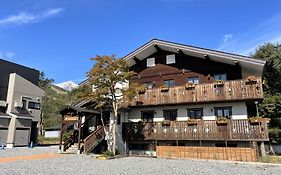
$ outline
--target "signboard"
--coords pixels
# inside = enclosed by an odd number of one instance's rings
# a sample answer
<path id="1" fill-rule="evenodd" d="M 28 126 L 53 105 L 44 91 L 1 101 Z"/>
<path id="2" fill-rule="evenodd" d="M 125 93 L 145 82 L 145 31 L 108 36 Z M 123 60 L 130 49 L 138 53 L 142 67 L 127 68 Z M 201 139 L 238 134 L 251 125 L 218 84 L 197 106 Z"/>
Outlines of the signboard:
<path id="1" fill-rule="evenodd" d="M 64 121 L 69 122 L 77 122 L 79 118 L 78 116 L 66 115 L 64 117 Z"/>

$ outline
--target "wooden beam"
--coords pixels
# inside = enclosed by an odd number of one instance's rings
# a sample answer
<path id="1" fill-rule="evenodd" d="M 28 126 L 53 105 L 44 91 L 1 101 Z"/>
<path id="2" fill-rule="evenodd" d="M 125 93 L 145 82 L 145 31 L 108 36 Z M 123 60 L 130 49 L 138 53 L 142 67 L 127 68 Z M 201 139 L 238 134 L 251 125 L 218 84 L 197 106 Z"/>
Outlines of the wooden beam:
<path id="1" fill-rule="evenodd" d="M 177 49 L 177 52 L 181 55 L 185 55 L 183 51 L 181 49 Z"/>
<path id="2" fill-rule="evenodd" d="M 80 151 L 80 146 L 81 142 L 80 144 L 81 140 L 81 116 L 79 116 L 78 125 L 78 141 L 77 154 L 80 154 L 81 149 Z"/>
<path id="3" fill-rule="evenodd" d="M 139 59 L 135 56 L 134 55 L 133 60 L 137 63 L 138 63 L 142 60 Z"/>
<path id="4" fill-rule="evenodd" d="M 156 44 L 154 44 L 154 46 L 157 51 L 161 51 L 162 49 Z"/>

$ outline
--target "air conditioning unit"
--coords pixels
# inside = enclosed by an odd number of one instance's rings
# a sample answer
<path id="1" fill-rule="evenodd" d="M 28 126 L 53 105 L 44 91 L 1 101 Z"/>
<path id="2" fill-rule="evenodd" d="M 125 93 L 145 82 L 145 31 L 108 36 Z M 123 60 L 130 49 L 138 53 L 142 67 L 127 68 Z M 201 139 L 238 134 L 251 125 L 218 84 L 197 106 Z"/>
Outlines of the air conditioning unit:
<path id="1" fill-rule="evenodd" d="M 22 102 L 18 102 L 16 101 L 14 105 L 15 107 L 22 108 L 23 107 L 23 103 Z"/>

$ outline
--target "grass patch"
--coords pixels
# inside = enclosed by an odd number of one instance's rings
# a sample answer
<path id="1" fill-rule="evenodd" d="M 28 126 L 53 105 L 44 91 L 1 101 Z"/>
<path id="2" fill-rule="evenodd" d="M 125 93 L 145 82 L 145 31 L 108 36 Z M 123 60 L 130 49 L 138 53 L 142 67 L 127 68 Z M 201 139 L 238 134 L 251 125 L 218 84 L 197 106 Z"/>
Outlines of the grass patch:
<path id="1" fill-rule="evenodd" d="M 60 140 L 59 136 L 58 138 L 48 138 L 41 136 L 39 136 L 38 139 L 38 144 L 41 145 L 46 145 L 59 144 Z"/>
<path id="2" fill-rule="evenodd" d="M 266 163 L 272 163 L 281 164 L 281 156 L 263 156 L 265 157 L 260 157 L 259 160 L 259 162 Z"/>

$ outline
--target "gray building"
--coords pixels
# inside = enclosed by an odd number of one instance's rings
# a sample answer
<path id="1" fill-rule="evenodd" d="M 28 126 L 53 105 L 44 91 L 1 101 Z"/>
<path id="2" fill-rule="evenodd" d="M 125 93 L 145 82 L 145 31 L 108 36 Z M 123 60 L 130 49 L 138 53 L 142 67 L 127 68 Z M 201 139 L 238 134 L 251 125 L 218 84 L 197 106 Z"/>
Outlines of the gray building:
<path id="1" fill-rule="evenodd" d="M 0 59 L 0 145 L 4 145 L 10 148 L 17 146 L 24 146 L 28 145 L 31 141 L 36 142 L 37 138 L 38 129 L 38 125 L 40 120 L 41 108 L 41 102 L 44 91 L 38 87 L 39 75 L 39 71 L 7 61 Z"/>

